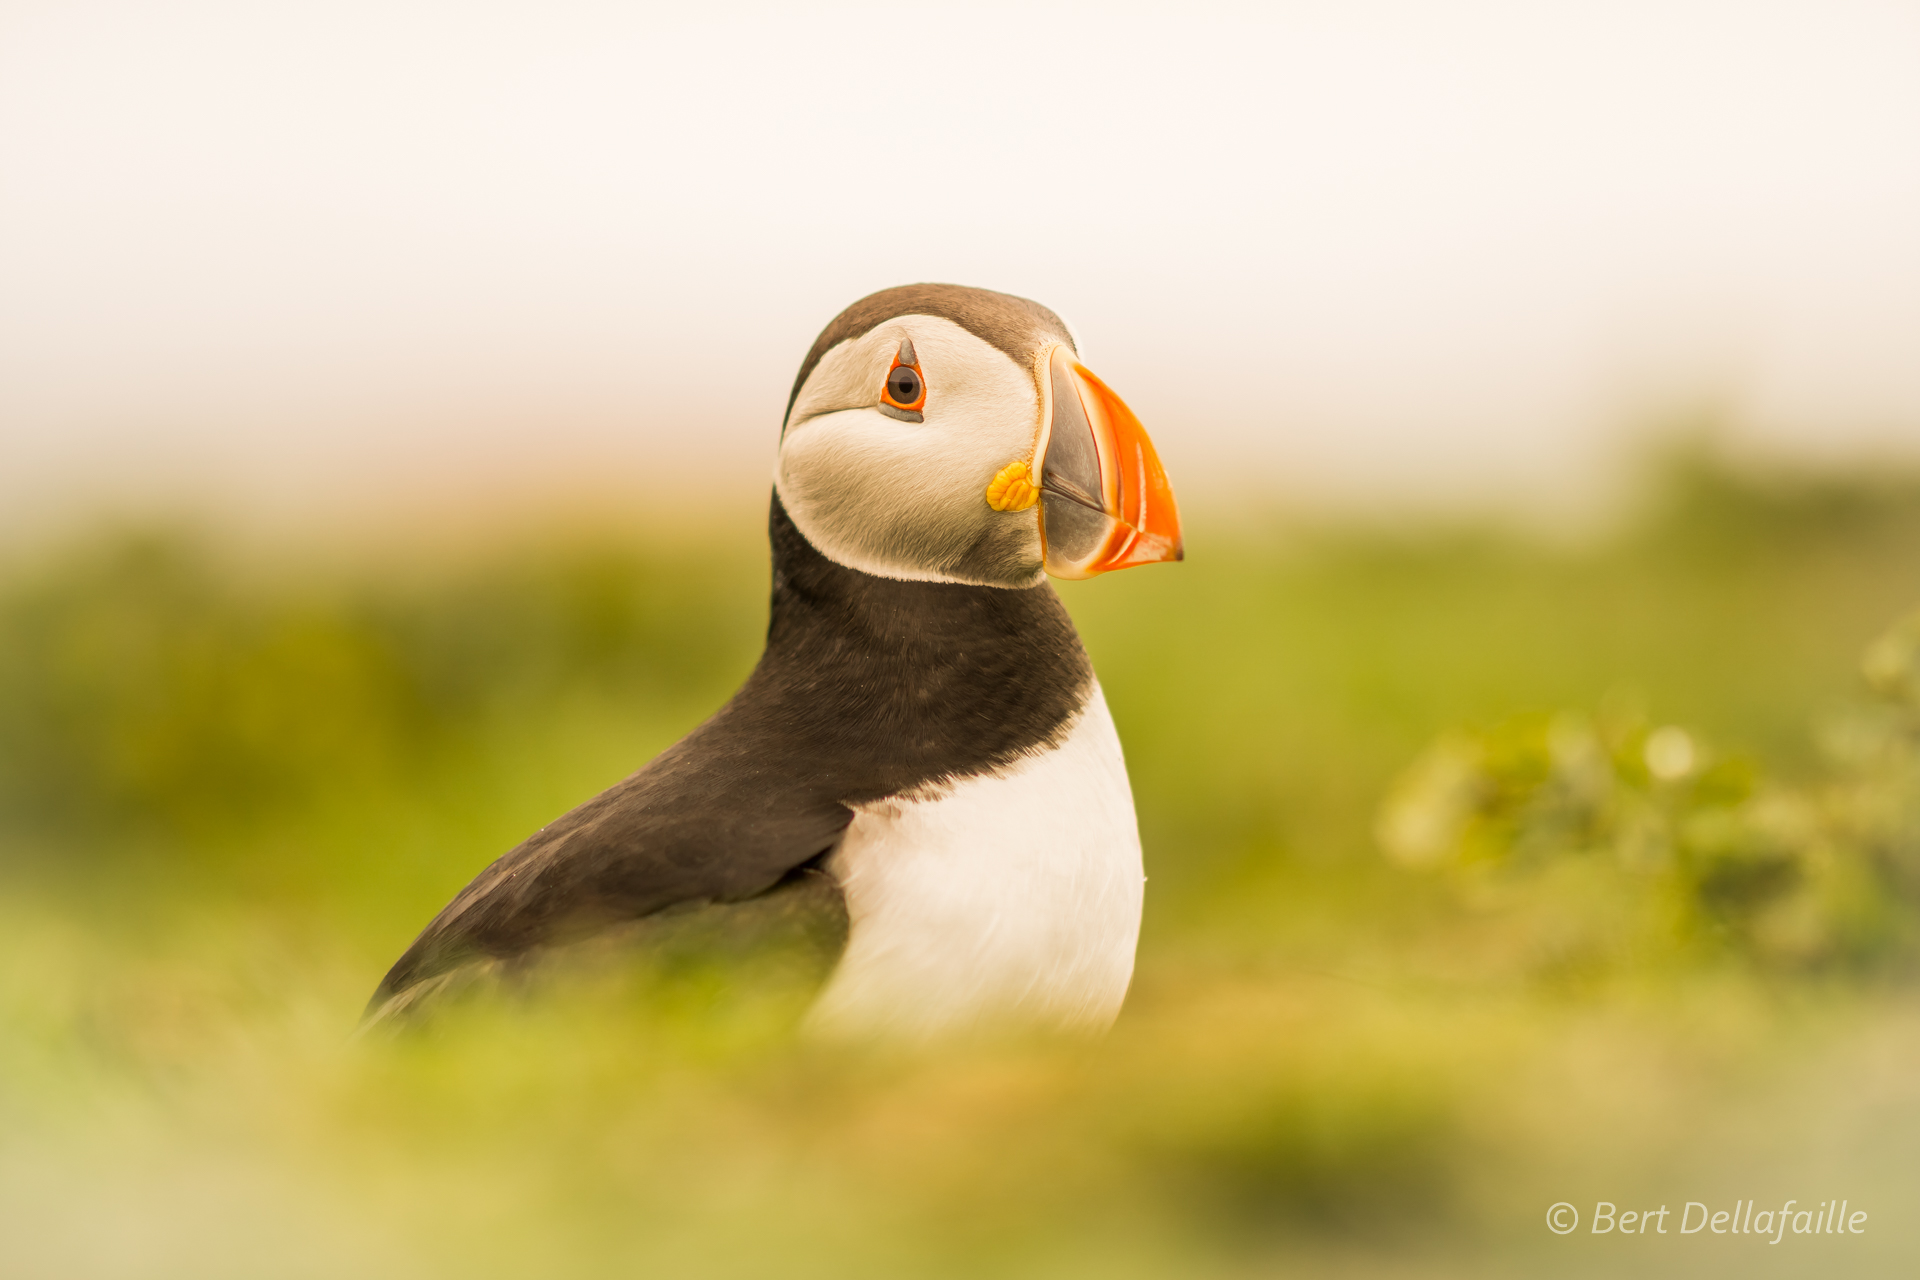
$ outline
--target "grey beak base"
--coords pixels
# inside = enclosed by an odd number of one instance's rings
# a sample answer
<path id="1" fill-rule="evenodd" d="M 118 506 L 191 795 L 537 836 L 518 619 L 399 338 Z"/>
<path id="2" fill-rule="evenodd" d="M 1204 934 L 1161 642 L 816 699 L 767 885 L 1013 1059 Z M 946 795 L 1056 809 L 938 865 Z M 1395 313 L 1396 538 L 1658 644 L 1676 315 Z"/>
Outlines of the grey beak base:
<path id="1" fill-rule="evenodd" d="M 1110 523 L 1099 496 L 1103 488 L 1098 449 L 1091 426 L 1066 360 L 1056 351 L 1049 363 L 1051 418 L 1040 479 L 1046 534 L 1050 552 L 1072 562 L 1091 556 L 1107 534 Z"/>

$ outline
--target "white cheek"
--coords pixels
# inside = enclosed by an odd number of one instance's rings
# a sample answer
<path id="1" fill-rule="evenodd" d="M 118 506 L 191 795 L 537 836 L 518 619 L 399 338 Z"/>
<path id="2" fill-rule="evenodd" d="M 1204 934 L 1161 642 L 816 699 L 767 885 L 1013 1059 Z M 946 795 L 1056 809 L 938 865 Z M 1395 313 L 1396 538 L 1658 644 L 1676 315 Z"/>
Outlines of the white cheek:
<path id="1" fill-rule="evenodd" d="M 837 563 L 880 576 L 919 581 L 974 581 L 956 570 L 990 522 L 1030 524 L 1033 547 L 1039 551 L 1036 513 L 998 513 L 987 507 L 983 492 L 993 470 L 979 460 L 978 443 L 928 434 L 925 426 L 899 423 L 872 410 L 851 410 L 817 419 L 790 437 L 781 454 L 775 480 L 783 504 L 807 540 Z M 1032 585 L 1023 581 L 995 585 Z"/>
<path id="2" fill-rule="evenodd" d="M 873 408 L 880 378 L 903 327 L 890 325 L 829 352 L 803 390 L 783 440 L 774 478 L 782 503 L 808 542 L 839 563 L 880 576 L 927 581 L 980 581 L 960 569 L 981 541 L 1006 530 L 1031 543 L 1035 569 L 1018 581 L 994 579 L 993 585 L 1026 586 L 1039 581 L 1037 513 L 997 513 L 985 504 L 985 486 L 1006 463 L 1032 454 L 1039 404 L 1030 376 L 1003 353 L 949 322 L 913 316 L 910 332 L 929 382 L 925 422 L 907 424 Z"/>
<path id="3" fill-rule="evenodd" d="M 850 545 L 897 567 L 909 567 L 902 557 L 935 552 L 953 540 L 942 532 L 967 521 L 971 485 L 957 485 L 954 478 L 970 470 L 967 451 L 918 425 L 901 423 L 870 409 L 857 409 L 816 418 L 792 435 L 782 450 L 777 478 L 782 498 L 809 538 L 826 551 Z"/>

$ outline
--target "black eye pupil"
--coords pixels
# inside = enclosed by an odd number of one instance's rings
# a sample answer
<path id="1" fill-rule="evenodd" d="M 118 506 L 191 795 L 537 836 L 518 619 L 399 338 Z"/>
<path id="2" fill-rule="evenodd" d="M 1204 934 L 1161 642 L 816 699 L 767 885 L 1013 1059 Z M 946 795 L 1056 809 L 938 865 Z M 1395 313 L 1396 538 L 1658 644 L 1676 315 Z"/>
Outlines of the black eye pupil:
<path id="1" fill-rule="evenodd" d="M 921 378 L 911 367 L 899 366 L 892 371 L 887 384 L 890 397 L 899 404 L 910 405 L 919 399 L 921 390 Z"/>

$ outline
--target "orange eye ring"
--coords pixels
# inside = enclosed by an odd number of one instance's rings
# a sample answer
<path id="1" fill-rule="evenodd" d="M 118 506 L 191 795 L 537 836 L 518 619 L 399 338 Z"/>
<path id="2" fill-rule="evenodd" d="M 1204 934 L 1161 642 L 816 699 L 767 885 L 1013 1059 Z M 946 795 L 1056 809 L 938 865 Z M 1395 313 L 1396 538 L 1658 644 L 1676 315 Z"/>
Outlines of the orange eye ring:
<path id="1" fill-rule="evenodd" d="M 907 421 L 921 421 L 927 393 L 926 379 L 918 364 L 911 340 L 902 341 L 890 365 L 882 391 L 881 408 L 891 416 L 913 415 Z"/>

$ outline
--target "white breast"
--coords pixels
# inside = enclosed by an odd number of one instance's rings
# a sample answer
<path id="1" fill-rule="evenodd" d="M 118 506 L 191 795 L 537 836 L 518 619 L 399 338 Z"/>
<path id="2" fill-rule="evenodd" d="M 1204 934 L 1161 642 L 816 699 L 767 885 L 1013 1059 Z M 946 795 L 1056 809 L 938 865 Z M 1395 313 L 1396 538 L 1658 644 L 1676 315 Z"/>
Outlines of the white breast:
<path id="1" fill-rule="evenodd" d="M 1141 917 L 1144 875 L 1132 798 L 1115 726 L 1097 685 L 1064 743 L 995 774 L 966 779 L 926 799 L 885 801 L 859 809 L 828 866 L 844 888 L 852 928 L 846 953 L 809 1019 L 820 1031 L 924 1036 L 968 1025 L 1004 1024 L 1101 1029 L 1117 1016 L 1131 976 Z"/>

